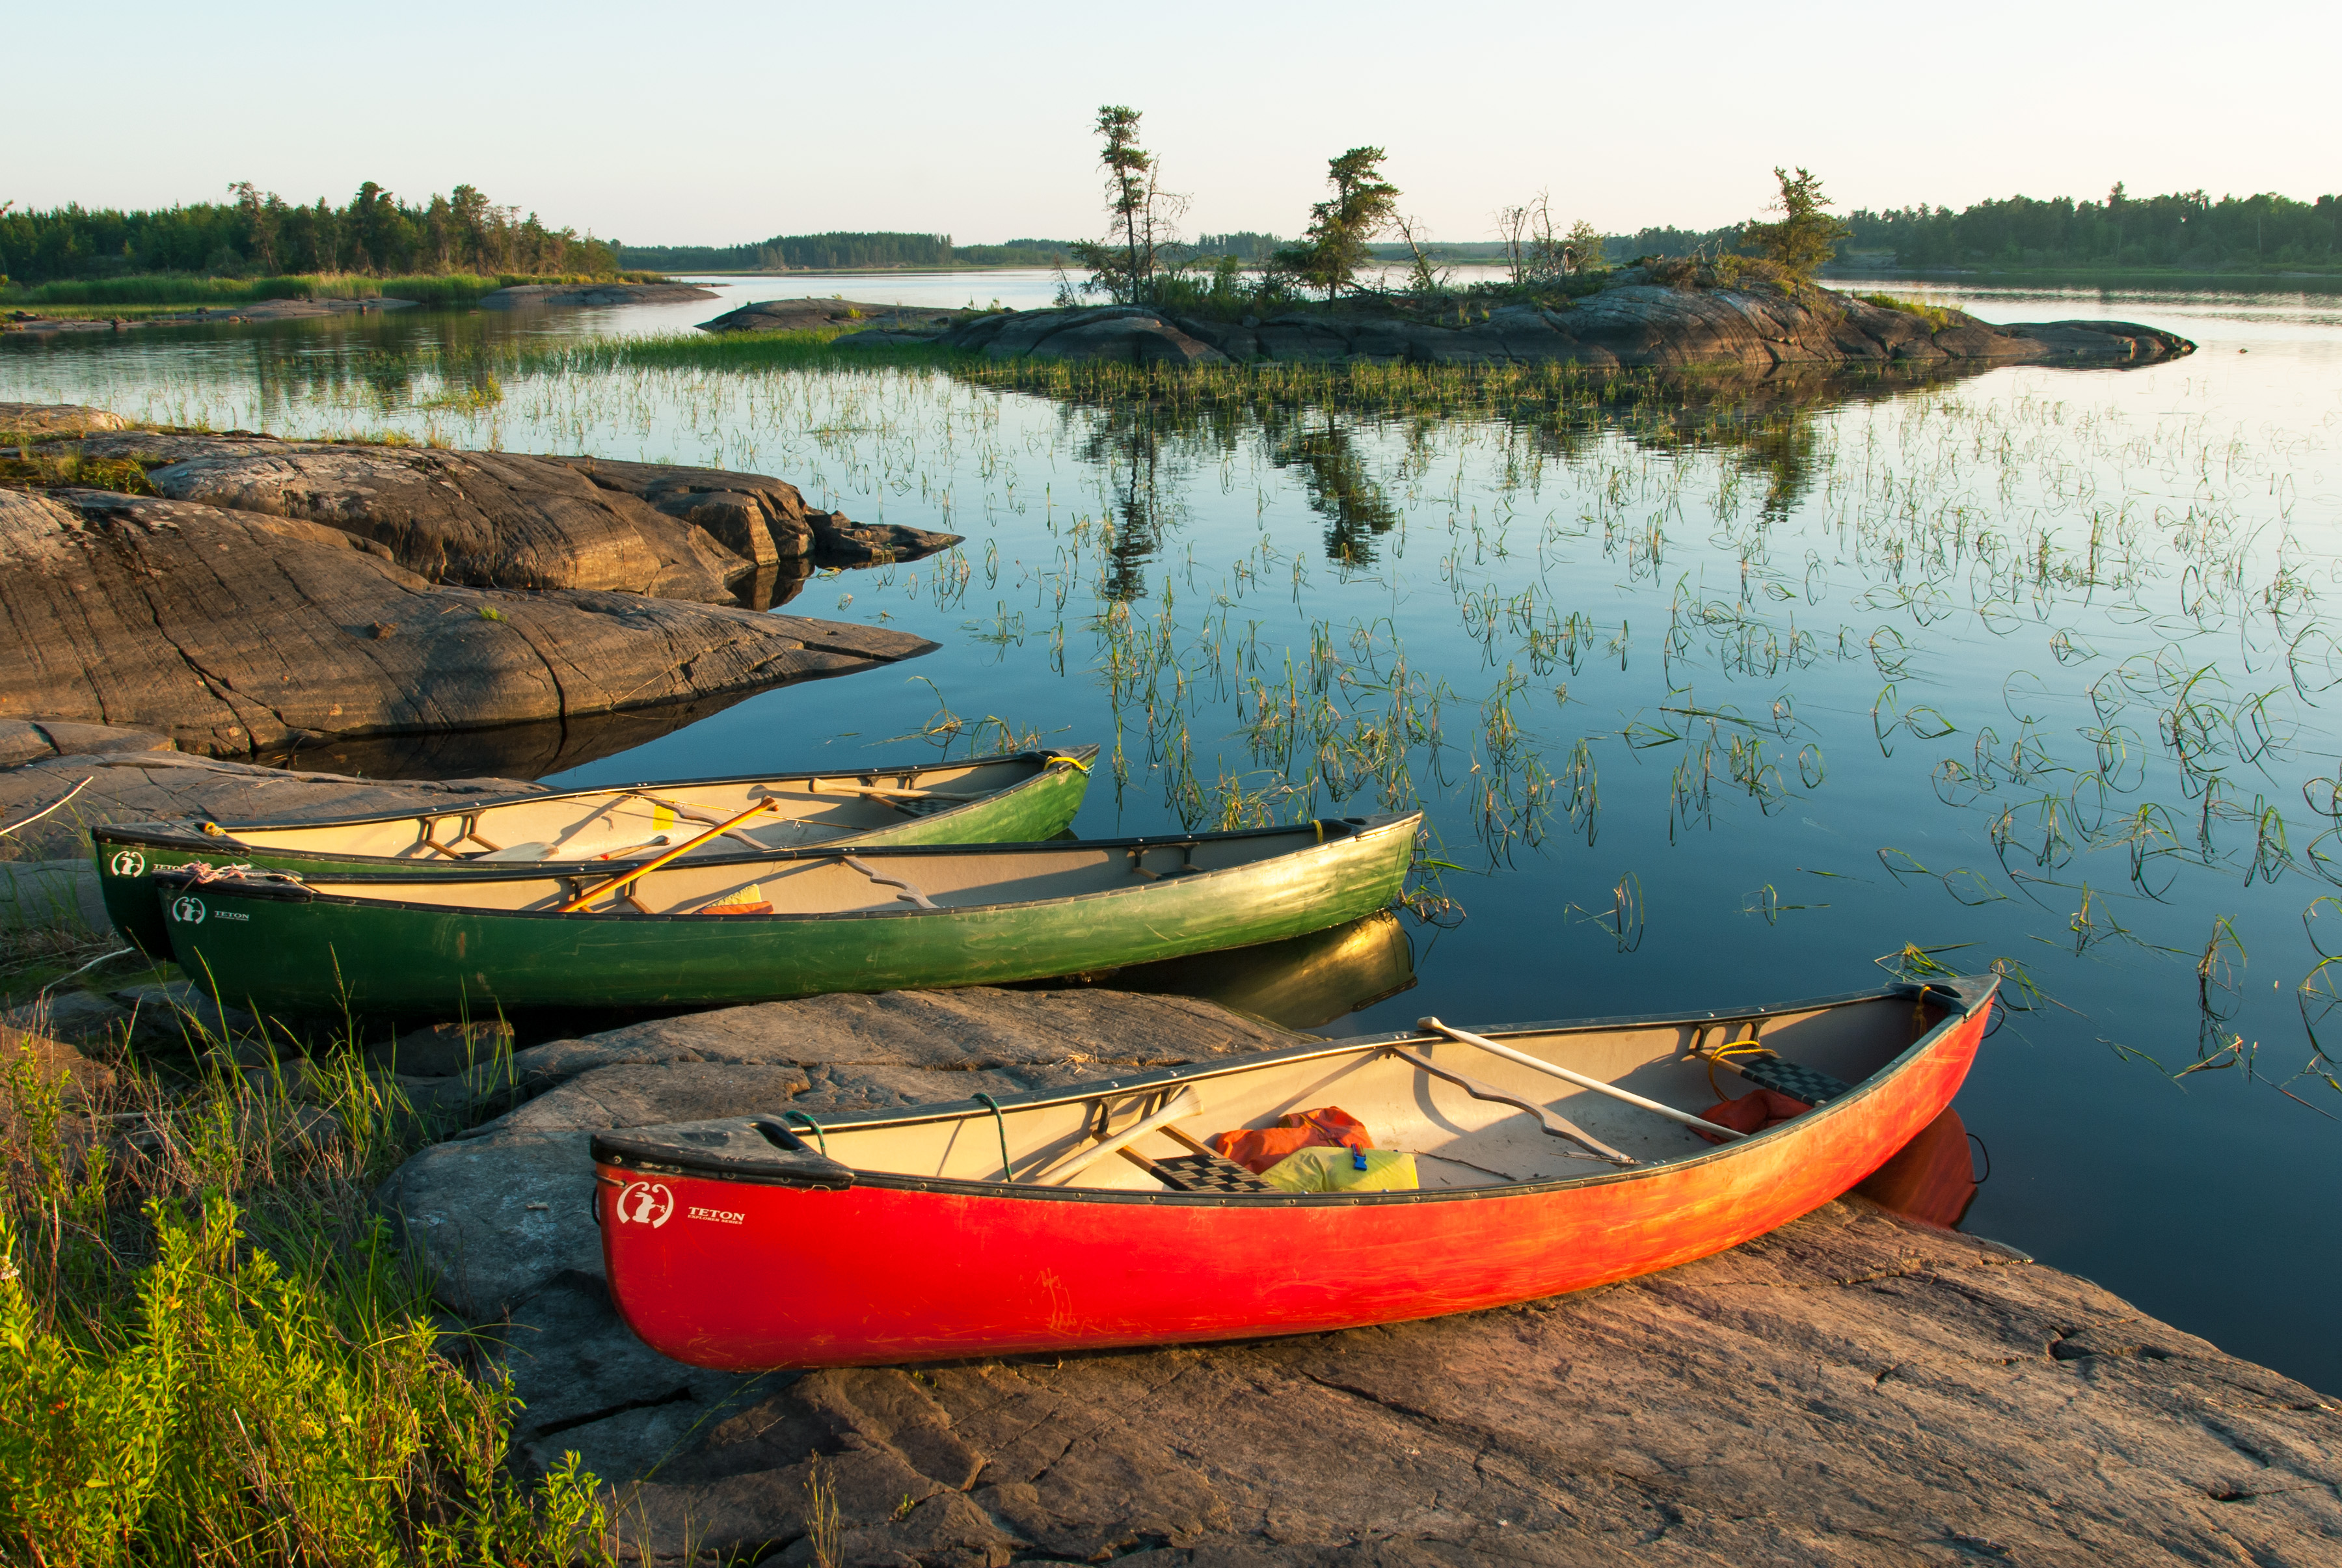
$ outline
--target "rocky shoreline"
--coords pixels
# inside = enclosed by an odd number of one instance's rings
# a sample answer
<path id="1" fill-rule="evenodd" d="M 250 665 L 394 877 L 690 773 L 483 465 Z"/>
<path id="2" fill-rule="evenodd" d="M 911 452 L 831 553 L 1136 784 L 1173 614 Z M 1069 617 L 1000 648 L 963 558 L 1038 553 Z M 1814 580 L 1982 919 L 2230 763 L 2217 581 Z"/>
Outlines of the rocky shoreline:
<path id="1" fill-rule="evenodd" d="M 575 765 L 596 750 L 571 731 L 602 729 L 608 749 L 644 739 L 768 687 L 921 656 L 936 645 L 905 633 L 764 613 L 785 573 L 792 587 L 816 565 L 861 566 L 916 558 L 959 542 L 956 536 L 856 524 L 773 477 L 664 465 L 132 428 L 100 410 L 0 404 L 0 427 L 23 441 L 27 488 L 0 488 L 0 607 L 13 630 L 0 648 L 0 718 L 151 729 L 189 754 L 244 758 L 318 754 L 371 771 L 415 771 L 415 750 L 436 765 L 519 770 Z M 73 482 L 87 472 L 139 494 Z"/>
<path id="2" fill-rule="evenodd" d="M 156 326 L 208 325 L 237 325 L 294 319 L 310 319 L 343 315 L 365 315 L 416 308 L 418 302 L 401 298 L 376 297 L 359 299 L 331 298 L 265 300 L 221 307 L 200 307 L 167 315 L 53 317 L 18 310 L 0 324 L 0 331 L 40 336 L 77 333 L 118 332 Z"/>

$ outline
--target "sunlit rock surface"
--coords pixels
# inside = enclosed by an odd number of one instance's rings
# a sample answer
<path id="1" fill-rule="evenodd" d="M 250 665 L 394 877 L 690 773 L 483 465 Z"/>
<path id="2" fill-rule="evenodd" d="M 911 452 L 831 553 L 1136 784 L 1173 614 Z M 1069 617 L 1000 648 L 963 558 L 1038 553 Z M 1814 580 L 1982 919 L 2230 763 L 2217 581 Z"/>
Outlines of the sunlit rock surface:
<path id="1" fill-rule="evenodd" d="M 189 751 L 229 757 L 267 755 L 336 737 L 435 735 L 684 703 L 917 656 L 936 645 L 907 634 L 623 593 L 569 590 L 512 593 L 434 584 L 387 559 L 382 544 L 310 521 L 165 499 L 70 489 L 42 494 L 0 490 L 0 603 L 10 634 L 0 641 L 0 716 L 151 729 Z"/>
<path id="2" fill-rule="evenodd" d="M 816 1462 L 840 1510 L 840 1564 L 1115 1561 L 1159 1568 L 1236 1564 L 2146 1563 L 2168 1560 L 2323 1565 L 2342 1536 L 2342 1419 L 2332 1400 L 2151 1319 L 2098 1287 L 1990 1242 L 1921 1226 L 1848 1199 L 1726 1254 L 1620 1285 L 1464 1317 L 1253 1343 L 740 1378 L 666 1362 L 636 1342 L 610 1307 L 588 1203 L 591 1130 L 793 1108 L 814 1111 L 955 1099 L 1264 1048 L 1291 1037 L 1206 1002 L 1114 993 L 974 990 L 813 999 L 671 1020 L 521 1050 L 508 1065 L 439 1081 L 446 1105 L 525 1103 L 409 1162 L 379 1194 L 440 1271 L 442 1301 L 490 1331 L 525 1403 L 515 1438 L 523 1461 L 549 1468 L 575 1451 L 624 1502 L 628 1554 L 663 1562 L 776 1548 L 784 1563 L 813 1561 L 806 1515 Z"/>
<path id="3" fill-rule="evenodd" d="M 841 513 L 807 507 L 796 487 L 774 477 L 678 465 L 650 464 L 583 457 L 556 457 L 543 460 L 563 465 L 586 477 L 596 487 L 638 498 L 665 515 L 700 528 L 726 547 L 762 568 L 808 558 L 816 565 L 866 565 L 915 560 L 961 542 L 963 536 L 928 531 L 898 525 L 859 526 Z"/>
<path id="4" fill-rule="evenodd" d="M 701 601 L 729 602 L 731 582 L 752 570 L 755 561 L 729 550 L 707 531 L 626 494 L 600 487 L 565 464 L 531 456 L 395 446 L 283 441 L 265 436 L 220 436 L 138 431 L 93 437 L 80 444 L 84 458 L 132 459 L 146 467 L 146 482 L 165 498 L 325 525 L 381 546 L 391 560 L 433 581 L 483 588 L 610 589 Z"/>

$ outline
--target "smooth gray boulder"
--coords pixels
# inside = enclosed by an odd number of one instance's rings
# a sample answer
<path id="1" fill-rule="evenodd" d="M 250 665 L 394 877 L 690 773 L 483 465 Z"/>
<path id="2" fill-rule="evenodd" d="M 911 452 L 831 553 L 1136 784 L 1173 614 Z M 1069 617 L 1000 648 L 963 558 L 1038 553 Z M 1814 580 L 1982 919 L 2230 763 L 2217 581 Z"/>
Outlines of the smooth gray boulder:
<path id="1" fill-rule="evenodd" d="M 2104 1291 L 1997 1244 L 1915 1223 L 1849 1197 L 1733 1251 L 1618 1285 L 1459 1317 L 1256 1342 L 751 1376 L 686 1367 L 636 1342 L 610 1303 L 589 1211 L 588 1129 L 658 1114 L 912 1102 L 1263 1047 L 1290 1037 L 1207 1004 L 1116 993 L 991 991 L 826 998 L 671 1019 L 518 1052 L 510 1092 L 535 1094 L 505 1119 L 411 1160 L 379 1195 L 442 1271 L 441 1296 L 477 1325 L 525 1403 L 514 1432 L 522 1462 L 548 1470 L 572 1452 L 606 1484 L 632 1560 L 815 1562 L 807 1507 L 816 1483 L 836 1500 L 838 1536 L 822 1548 L 839 1568 L 1114 1560 L 1155 1568 L 1466 1564 L 2247 1562 L 2323 1566 L 2342 1533 L 2342 1411 L 2334 1401 L 2156 1321 Z"/>
<path id="2" fill-rule="evenodd" d="M 1092 322 L 1046 335 L 1028 351 L 1033 357 L 1075 359 L 1134 364 L 1199 364 L 1226 362 L 1221 351 L 1186 334 L 1167 321 L 1149 317 L 1133 316 Z"/>
<path id="3" fill-rule="evenodd" d="M 843 514 L 807 506 L 796 487 L 773 476 L 581 457 L 557 457 L 545 459 L 571 467 L 600 488 L 634 497 L 665 514 L 696 526 L 762 568 L 804 559 L 812 566 L 864 565 L 915 560 L 960 543 L 963 537 L 894 525 L 859 526 Z"/>
<path id="4" fill-rule="evenodd" d="M 155 732 L 117 726 L 39 719 L 0 719 L 0 769 L 54 757 L 174 749 L 174 744 L 167 737 Z"/>
<path id="5" fill-rule="evenodd" d="M 113 412 L 78 405 L 0 401 L 0 437 L 12 441 L 36 441 L 95 432 L 129 428 L 130 421 Z"/>
<path id="6" fill-rule="evenodd" d="M 698 325 L 698 329 L 718 334 L 749 331 L 809 331 L 844 329 L 851 332 L 875 327 L 939 330 L 966 313 L 923 307 L 852 301 L 840 298 L 806 297 L 749 303 Z"/>
<path id="7" fill-rule="evenodd" d="M 493 310 L 552 307 L 600 307 L 647 304 L 676 304 L 719 297 L 716 290 L 699 285 L 672 282 L 634 283 L 611 280 L 575 284 L 507 286 L 483 296 L 475 302 L 476 308 Z"/>
<path id="8" fill-rule="evenodd" d="M 402 446 L 291 442 L 263 436 L 131 431 L 89 437 L 81 443 L 82 457 L 139 461 L 158 495 L 232 510 L 322 524 L 381 546 L 392 560 L 432 581 L 484 588 L 610 589 L 708 602 L 730 602 L 729 584 L 755 566 L 694 524 L 592 483 L 568 465 L 531 456 Z"/>
<path id="9" fill-rule="evenodd" d="M 430 583 L 362 548 L 368 542 L 307 521 L 93 490 L 0 491 L 0 606 L 13 634 L 0 642 L 0 718 L 32 716 L 154 729 L 190 752 L 254 756 L 338 736 L 431 735 L 717 698 L 922 654 L 936 645 L 906 634 L 615 592 L 491 592 Z"/>

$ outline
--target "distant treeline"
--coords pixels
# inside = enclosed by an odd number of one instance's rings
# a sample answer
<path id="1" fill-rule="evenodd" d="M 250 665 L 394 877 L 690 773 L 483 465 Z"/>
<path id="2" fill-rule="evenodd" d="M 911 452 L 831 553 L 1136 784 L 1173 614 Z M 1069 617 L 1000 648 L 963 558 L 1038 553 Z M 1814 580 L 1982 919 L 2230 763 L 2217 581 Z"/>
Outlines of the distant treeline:
<path id="1" fill-rule="evenodd" d="M 1960 211 L 1926 206 L 1883 212 L 1857 210 L 1846 216 L 1853 232 L 1839 253 L 1893 251 L 1898 267 L 1928 267 L 1981 263 L 2055 267 L 2101 265 L 2187 269 L 2332 263 L 2342 259 L 2342 198 L 2329 194 L 2309 203 L 2271 194 L 2210 199 L 2203 190 L 2140 198 L 2129 196 L 2118 183 L 2103 201 L 2013 197 L 1981 202 Z"/>
<path id="2" fill-rule="evenodd" d="M 2103 201 L 2016 196 L 1987 200 L 1962 209 L 1920 206 L 1887 211 L 1854 210 L 1844 217 L 1851 232 L 1837 251 L 1840 268 L 1878 264 L 1888 256 L 1897 269 L 1990 266 L 2010 267 L 2204 270 L 2342 264 L 2342 197 L 2328 195 L 2308 203 L 2272 194 L 2213 200 L 2203 191 L 2132 198 L 2118 183 Z M 1736 247 L 1742 228 L 1736 225 L 1700 232 L 1664 226 L 1606 238 L 1605 250 L 1611 260 L 1728 252 Z"/>
<path id="3" fill-rule="evenodd" d="M 1071 242 L 1033 238 L 1013 239 L 999 245 L 956 246 L 948 235 L 880 232 L 780 236 L 760 242 L 730 246 L 620 246 L 619 262 L 627 268 L 671 272 L 824 271 L 965 266 L 1048 266 L 1071 261 Z"/>
<path id="4" fill-rule="evenodd" d="M 431 275 L 449 274 L 606 275 L 617 270 L 613 246 L 495 204 L 475 187 L 461 185 L 418 206 L 404 202 L 369 180 L 346 205 L 296 206 L 244 183 L 233 187 L 234 200 L 147 211 L 91 210 L 74 205 L 45 211 L 14 211 L 14 204 L 0 205 L 0 276 L 23 284 L 167 273 L 245 278 L 290 274 Z"/>

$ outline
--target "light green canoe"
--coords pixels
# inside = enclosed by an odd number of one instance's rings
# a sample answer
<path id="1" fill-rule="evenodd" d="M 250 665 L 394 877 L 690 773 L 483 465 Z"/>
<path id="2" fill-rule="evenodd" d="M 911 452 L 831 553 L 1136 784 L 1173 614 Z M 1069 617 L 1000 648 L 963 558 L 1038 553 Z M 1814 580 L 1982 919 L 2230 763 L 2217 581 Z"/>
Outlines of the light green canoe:
<path id="1" fill-rule="evenodd" d="M 396 812 L 330 819 L 249 822 L 160 821 L 103 824 L 91 829 L 103 897 L 116 929 L 151 954 L 167 955 L 170 942 L 145 876 L 163 864 L 244 864 L 309 876 L 374 872 L 445 877 L 453 869 L 508 869 L 518 864 L 553 867 L 654 857 L 764 801 L 772 808 L 691 852 L 694 859 L 730 858 L 819 843 L 906 844 L 983 843 L 1047 839 L 1066 829 L 1080 808 L 1095 747 L 992 755 L 966 761 L 646 783 L 513 797 L 431 812 Z"/>
<path id="2" fill-rule="evenodd" d="M 447 1019 L 573 1009 L 680 1008 L 745 1003 L 829 992 L 957 987 L 1042 978 L 1256 944 L 1343 924 L 1396 898 L 1415 849 L 1420 813 L 1182 837 L 941 848 L 853 845 L 675 865 L 604 888 L 589 874 L 506 869 L 430 877 L 382 874 L 308 877 L 160 869 L 150 879 L 177 960 L 195 984 L 264 1014 Z M 579 913 L 560 910 L 592 893 Z"/>

